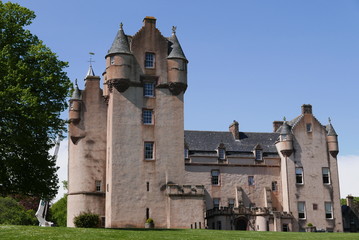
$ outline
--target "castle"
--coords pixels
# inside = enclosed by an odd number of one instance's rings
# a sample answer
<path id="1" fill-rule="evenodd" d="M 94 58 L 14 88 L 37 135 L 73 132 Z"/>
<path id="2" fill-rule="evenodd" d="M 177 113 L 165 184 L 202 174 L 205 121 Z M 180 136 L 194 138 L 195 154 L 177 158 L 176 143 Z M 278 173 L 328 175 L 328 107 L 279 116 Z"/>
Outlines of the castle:
<path id="1" fill-rule="evenodd" d="M 73 217 L 83 212 L 91 212 L 99 214 L 105 227 L 112 228 L 144 227 L 146 219 L 153 218 L 156 228 L 198 228 L 265 231 L 305 231 L 312 224 L 318 229 L 329 231 L 343 231 L 340 201 L 337 159 L 338 149 L 337 135 L 331 123 L 324 126 L 313 115 L 311 105 L 303 105 L 299 116 L 290 121 L 273 121 L 273 132 L 264 133 L 244 132 L 240 131 L 238 122 L 234 121 L 227 132 L 203 131 L 184 131 L 184 95 L 187 88 L 187 60 L 176 35 L 175 27 L 170 37 L 164 37 L 156 27 L 156 18 L 146 17 L 143 22 L 143 27 L 133 36 L 126 35 L 121 24 L 114 41 L 106 56 L 106 68 L 103 74 L 103 90 L 100 86 L 100 77 L 95 75 L 91 65 L 85 79 L 85 87 L 82 91 L 76 85 L 70 101 L 69 121 L 68 208 L 68 226 L 74 226 Z"/>

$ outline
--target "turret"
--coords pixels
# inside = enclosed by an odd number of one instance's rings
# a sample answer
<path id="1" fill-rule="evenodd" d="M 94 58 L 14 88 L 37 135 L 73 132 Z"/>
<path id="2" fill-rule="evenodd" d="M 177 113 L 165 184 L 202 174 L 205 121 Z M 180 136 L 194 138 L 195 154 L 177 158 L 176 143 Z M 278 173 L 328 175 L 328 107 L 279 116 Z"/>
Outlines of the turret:
<path id="1" fill-rule="evenodd" d="M 74 90 L 72 96 L 69 101 L 70 103 L 69 118 L 70 122 L 77 123 L 80 121 L 81 105 L 82 102 L 81 97 L 81 92 L 78 87 L 77 80 L 76 78 L 74 86 Z"/>
<path id="2" fill-rule="evenodd" d="M 182 92 L 185 92 L 187 88 L 187 65 L 188 61 L 185 56 L 176 35 L 176 27 L 172 27 L 172 35 L 169 39 L 170 43 L 169 54 L 167 58 L 168 72 L 168 80 L 169 88 L 172 94 L 177 95 Z"/>
<path id="3" fill-rule="evenodd" d="M 130 76 L 132 67 L 133 57 L 129 46 L 128 39 L 124 32 L 123 28 L 123 24 L 121 22 L 120 28 L 113 42 L 113 43 L 106 56 L 106 61 L 105 84 L 109 87 L 104 89 L 104 95 L 106 96 L 112 91 L 114 87 L 117 91 L 122 92 L 126 91 L 130 85 Z"/>
<path id="4" fill-rule="evenodd" d="M 333 127 L 331 123 L 330 117 L 329 119 L 329 123 L 326 127 L 327 133 L 327 140 L 329 153 L 335 158 L 339 152 L 338 141 L 338 136 Z"/>
<path id="5" fill-rule="evenodd" d="M 282 127 L 281 125 L 279 140 L 276 144 L 277 148 L 284 156 L 288 157 L 292 154 L 293 150 L 293 137 L 289 126 L 285 120 L 284 121 Z"/>

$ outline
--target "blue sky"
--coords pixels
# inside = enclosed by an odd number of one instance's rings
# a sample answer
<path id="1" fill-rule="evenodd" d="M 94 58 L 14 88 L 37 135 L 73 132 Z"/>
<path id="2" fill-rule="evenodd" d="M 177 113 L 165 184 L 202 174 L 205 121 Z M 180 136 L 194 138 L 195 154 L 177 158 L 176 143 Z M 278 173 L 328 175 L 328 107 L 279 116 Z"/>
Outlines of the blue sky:
<path id="1" fill-rule="evenodd" d="M 343 197 L 349 194 L 359 196 L 359 189 L 352 182 L 359 182 L 359 177 L 355 170 L 359 168 L 359 149 L 358 145 L 359 127 L 358 95 L 359 57 L 359 1 L 349 0 L 344 1 L 320 0 L 274 0 L 270 1 L 254 0 L 217 1 L 212 3 L 208 1 L 160 1 L 72 0 L 52 1 L 44 0 L 18 1 L 18 3 L 35 11 L 37 17 L 29 28 L 35 34 L 62 59 L 69 62 L 68 75 L 72 80 L 78 77 L 80 88 L 83 88 L 83 80 L 88 68 L 89 52 L 95 52 L 93 67 L 96 74 L 101 75 L 105 67 L 104 57 L 114 38 L 121 22 L 123 22 L 126 34 L 133 35 L 140 29 L 144 16 L 153 16 L 157 18 L 157 26 L 164 36 L 170 36 L 172 25 L 177 26 L 177 35 L 189 61 L 188 70 L 188 80 L 189 86 L 185 96 L 185 128 L 189 130 L 206 130 L 227 131 L 230 123 L 236 120 L 240 123 L 240 130 L 247 132 L 272 132 L 272 122 L 283 118 L 292 119 L 300 114 L 301 104 L 312 104 L 314 114 L 322 124 L 327 124 L 329 116 L 339 136 L 340 146 L 339 160 L 341 187 L 341 193 Z M 62 179 L 66 178 L 67 143 L 63 141 L 59 157 L 60 175 Z"/>

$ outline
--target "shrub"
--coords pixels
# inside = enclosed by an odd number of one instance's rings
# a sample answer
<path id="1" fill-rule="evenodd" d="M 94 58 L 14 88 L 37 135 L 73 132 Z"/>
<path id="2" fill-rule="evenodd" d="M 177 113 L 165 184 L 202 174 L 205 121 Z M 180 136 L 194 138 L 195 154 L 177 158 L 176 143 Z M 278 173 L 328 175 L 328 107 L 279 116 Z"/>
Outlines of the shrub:
<path id="1" fill-rule="evenodd" d="M 148 218 L 146 221 L 146 223 L 154 223 L 153 219 L 152 218 Z"/>
<path id="2" fill-rule="evenodd" d="M 309 227 L 313 227 L 313 224 L 312 223 L 308 223 L 307 226 Z"/>
<path id="3" fill-rule="evenodd" d="M 98 214 L 88 212 L 86 213 L 82 213 L 74 218 L 74 223 L 76 227 L 83 228 L 94 228 L 99 227 L 100 220 Z"/>
<path id="4" fill-rule="evenodd" d="M 9 197 L 0 197 L 0 224 L 15 225 L 37 225 L 38 222 L 35 216 L 35 211 L 33 210 L 27 210 L 22 206 L 15 200 Z"/>
<path id="5" fill-rule="evenodd" d="M 50 209 L 49 220 L 53 222 L 58 226 L 65 227 L 67 226 L 67 195 L 66 195 L 52 205 Z"/>

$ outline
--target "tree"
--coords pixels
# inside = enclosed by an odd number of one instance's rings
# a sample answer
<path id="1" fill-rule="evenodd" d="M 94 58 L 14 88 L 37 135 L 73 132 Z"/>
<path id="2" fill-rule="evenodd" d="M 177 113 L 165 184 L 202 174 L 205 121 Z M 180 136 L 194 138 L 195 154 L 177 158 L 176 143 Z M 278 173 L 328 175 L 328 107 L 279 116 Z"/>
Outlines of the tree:
<path id="1" fill-rule="evenodd" d="M 53 222 L 58 226 L 62 227 L 66 227 L 67 225 L 67 196 L 66 193 L 63 197 L 51 206 L 49 216 L 49 220 Z"/>
<path id="2" fill-rule="evenodd" d="M 49 150 L 54 146 L 56 136 L 64 131 L 65 123 L 60 117 L 60 113 L 67 108 L 67 98 L 71 84 L 63 69 L 68 66 L 66 62 L 58 60 L 57 56 L 34 35 L 24 28 L 30 24 L 35 17 L 34 12 L 11 2 L 4 3 L 0 1 L 0 128 L 0 191 L 2 195 L 15 194 L 21 194 L 46 198 L 50 199 L 56 195 L 58 186 L 57 168 L 55 158 L 49 154 Z"/>
<path id="3" fill-rule="evenodd" d="M 33 210 L 27 210 L 22 206 L 15 200 L 9 197 L 4 198 L 0 197 L 0 224 L 17 225 L 36 225 L 38 222 L 36 218 L 35 217 L 35 211 Z"/>

